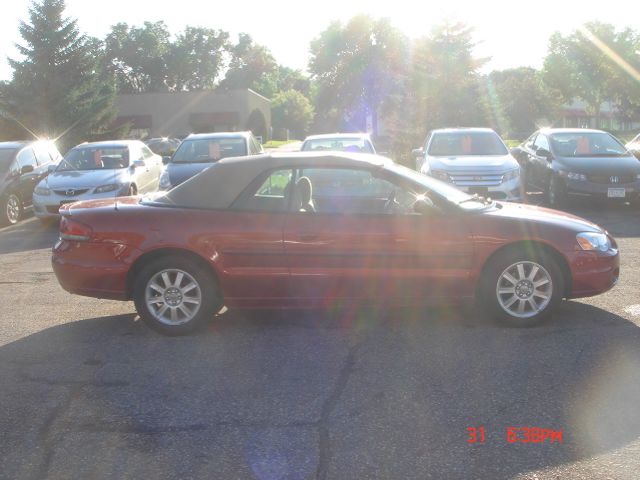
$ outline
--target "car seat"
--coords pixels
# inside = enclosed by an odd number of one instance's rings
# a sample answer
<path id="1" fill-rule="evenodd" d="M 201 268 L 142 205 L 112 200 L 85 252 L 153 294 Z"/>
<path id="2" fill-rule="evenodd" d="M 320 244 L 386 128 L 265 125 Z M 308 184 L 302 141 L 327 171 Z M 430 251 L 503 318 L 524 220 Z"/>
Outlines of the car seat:
<path id="1" fill-rule="evenodd" d="M 296 181 L 293 195 L 294 207 L 295 211 L 308 212 L 316 212 L 312 197 L 312 185 L 310 179 L 307 177 L 301 177 Z"/>

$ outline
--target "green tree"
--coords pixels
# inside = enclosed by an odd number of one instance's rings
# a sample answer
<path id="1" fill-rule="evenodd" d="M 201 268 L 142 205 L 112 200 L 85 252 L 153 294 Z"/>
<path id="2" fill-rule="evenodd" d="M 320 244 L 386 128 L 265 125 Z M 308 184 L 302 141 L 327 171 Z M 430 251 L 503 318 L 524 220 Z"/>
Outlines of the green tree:
<path id="1" fill-rule="evenodd" d="M 317 85 L 316 100 L 316 110 L 318 114 L 316 125 L 319 130 L 364 130 L 366 126 L 366 117 L 371 116 L 374 120 L 392 111 L 403 95 L 407 70 L 408 51 L 406 38 L 384 18 L 376 20 L 364 15 L 353 17 L 348 23 L 334 22 L 315 39 L 311 42 L 310 49 L 311 56 L 308 69 Z M 375 131 L 378 125 L 373 125 Z"/>
<path id="2" fill-rule="evenodd" d="M 164 22 L 145 22 L 142 27 L 134 27 L 124 23 L 119 23 L 113 27 L 105 40 L 107 60 L 118 81 L 119 90 L 124 93 L 135 93 L 168 91 L 167 82 L 168 71 L 167 62 L 170 46 L 170 34 Z"/>
<path id="3" fill-rule="evenodd" d="M 411 94 L 413 98 L 412 121 L 417 130 L 415 140 L 421 141 L 428 130 L 434 128 L 464 126 L 475 126 L 485 124 L 487 115 L 482 98 L 479 71 L 488 59 L 474 57 L 473 51 L 475 44 L 473 40 L 473 29 L 462 23 L 445 23 L 434 28 L 431 34 L 415 42 L 411 76 Z"/>
<path id="4" fill-rule="evenodd" d="M 197 27 L 187 27 L 169 46 L 167 56 L 167 84 L 171 90 L 178 91 L 212 89 L 223 66 L 225 52 L 229 47 L 228 43 L 229 35 L 226 31 Z"/>
<path id="5" fill-rule="evenodd" d="M 250 35 L 241 33 L 238 42 L 230 48 L 231 59 L 224 78 L 220 83 L 219 88 L 229 90 L 250 88 L 268 98 L 272 97 L 277 91 L 276 79 L 277 64 L 273 56 L 267 48 L 254 42 Z"/>
<path id="6" fill-rule="evenodd" d="M 283 130 L 289 130 L 294 138 L 303 138 L 307 132 L 314 115 L 314 110 L 312 104 L 303 94 L 296 90 L 291 89 L 286 91 L 281 92 L 274 97 L 271 108 L 273 125 L 276 130 L 280 130 L 281 136 Z"/>
<path id="7" fill-rule="evenodd" d="M 592 22 L 565 36 L 559 33 L 553 34 L 549 42 L 549 50 L 544 62 L 544 79 L 546 84 L 557 91 L 563 100 L 567 103 L 576 98 L 585 102 L 596 120 L 596 128 L 600 123 L 602 103 L 609 101 L 613 102 L 621 113 L 627 115 L 637 110 L 640 103 L 640 89 L 638 89 L 638 76 L 634 79 L 631 75 L 633 68 L 637 73 L 640 68 L 640 40 L 637 33 L 629 29 L 618 32 L 613 25 L 597 22 Z"/>
<path id="8" fill-rule="evenodd" d="M 543 125 L 549 125 L 561 103 L 544 85 L 540 72 L 532 68 L 526 67 L 516 68 L 493 72 L 485 78 L 486 84 L 486 96 L 488 107 L 497 130 L 511 138 L 523 138 Z"/>
<path id="9" fill-rule="evenodd" d="M 102 58 L 102 49 L 99 42 L 80 33 L 76 21 L 64 16 L 65 0 L 42 0 L 31 4 L 29 10 L 29 22 L 20 22 L 19 31 L 25 43 L 17 46 L 21 59 L 8 59 L 13 71 L 12 80 L 4 86 L 2 94 L 3 109 L 8 117 L 23 125 L 35 134 L 56 138 L 62 134 L 61 143 L 68 146 L 108 133 L 115 115 L 113 104 L 115 93 L 115 85 L 112 77 L 101 70 Z"/>

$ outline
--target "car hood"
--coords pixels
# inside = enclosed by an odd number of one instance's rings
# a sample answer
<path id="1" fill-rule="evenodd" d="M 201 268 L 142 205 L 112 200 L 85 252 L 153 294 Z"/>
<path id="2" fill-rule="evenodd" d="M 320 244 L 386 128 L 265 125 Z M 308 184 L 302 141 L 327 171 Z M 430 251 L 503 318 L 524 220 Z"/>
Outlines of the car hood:
<path id="1" fill-rule="evenodd" d="M 632 155 L 622 157 L 557 157 L 554 163 L 557 168 L 577 173 L 590 174 L 602 174 L 609 175 L 616 174 L 620 175 L 627 174 L 640 174 L 640 161 Z"/>
<path id="2" fill-rule="evenodd" d="M 431 169 L 452 172 L 471 172 L 502 173 L 519 167 L 518 162 L 510 155 L 500 155 L 496 156 L 465 156 L 437 157 L 427 156 L 427 162 Z"/>
<path id="3" fill-rule="evenodd" d="M 60 189 L 73 188 L 95 187 L 109 184 L 120 183 L 122 177 L 126 175 L 126 169 L 111 169 L 105 170 L 99 170 L 77 171 L 79 170 L 70 171 L 54 172 L 48 175 L 45 180 L 45 184 L 48 188 L 56 190 Z"/>
<path id="4" fill-rule="evenodd" d="M 170 162 L 165 166 L 172 186 L 176 186 L 199 173 L 215 164 L 215 162 L 185 163 Z"/>
<path id="5" fill-rule="evenodd" d="M 604 230 L 596 224 L 578 216 L 565 212 L 537 206 L 516 203 L 504 202 L 498 202 L 498 208 L 486 212 L 489 215 L 522 222 L 542 224 L 570 229 L 576 232 L 602 232 Z"/>

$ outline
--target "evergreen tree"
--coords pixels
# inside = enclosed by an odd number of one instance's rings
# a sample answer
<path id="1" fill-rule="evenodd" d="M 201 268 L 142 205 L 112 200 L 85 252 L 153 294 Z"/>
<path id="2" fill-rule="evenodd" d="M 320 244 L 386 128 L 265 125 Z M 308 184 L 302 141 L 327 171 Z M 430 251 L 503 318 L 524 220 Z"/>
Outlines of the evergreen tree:
<path id="1" fill-rule="evenodd" d="M 118 136 L 123 132 L 110 129 L 115 116 L 113 103 L 116 91 L 112 76 L 106 74 L 103 68 L 103 48 L 101 42 L 83 35 L 79 30 L 76 21 L 64 16 L 65 0 L 43 0 L 32 2 L 29 11 L 29 22 L 21 22 L 19 31 L 25 43 L 16 46 L 23 59 L 8 59 L 13 71 L 13 78 L 2 91 L 3 110 L 5 114 L 24 126 L 36 135 L 60 139 L 59 143 L 65 147 L 70 147 L 82 141 L 109 136 Z"/>

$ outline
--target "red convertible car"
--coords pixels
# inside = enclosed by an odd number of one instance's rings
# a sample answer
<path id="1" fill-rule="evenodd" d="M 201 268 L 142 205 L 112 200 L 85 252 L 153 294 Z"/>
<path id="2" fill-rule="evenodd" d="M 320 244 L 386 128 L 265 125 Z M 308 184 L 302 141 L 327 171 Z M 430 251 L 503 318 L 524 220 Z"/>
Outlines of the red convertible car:
<path id="1" fill-rule="evenodd" d="M 372 155 L 340 153 L 298 153 L 224 159 L 174 189 L 150 196 L 79 202 L 61 207 L 60 239 L 53 249 L 52 265 L 61 285 L 72 294 L 133 301 L 142 320 L 165 334 L 185 334 L 210 319 L 225 305 L 230 308 L 297 308 L 338 305 L 353 301 L 378 305 L 407 304 L 477 300 L 487 314 L 515 326 L 530 326 L 547 317 L 562 299 L 596 295 L 613 287 L 619 277 L 619 255 L 615 240 L 599 226 L 563 212 L 519 204 L 496 202 L 461 192 L 454 187 Z"/>

